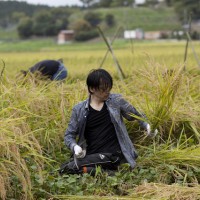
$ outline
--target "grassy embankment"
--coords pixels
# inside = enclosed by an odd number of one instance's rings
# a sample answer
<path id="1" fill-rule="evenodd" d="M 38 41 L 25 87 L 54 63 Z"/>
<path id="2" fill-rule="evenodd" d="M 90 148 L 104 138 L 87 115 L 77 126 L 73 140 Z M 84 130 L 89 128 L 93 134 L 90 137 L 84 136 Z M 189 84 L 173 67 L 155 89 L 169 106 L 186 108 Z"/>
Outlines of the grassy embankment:
<path id="1" fill-rule="evenodd" d="M 116 31 L 117 27 L 123 27 L 123 29 L 127 29 L 130 30 L 138 28 L 144 29 L 142 30 L 147 31 L 169 30 L 179 30 L 181 29 L 181 25 L 177 18 L 176 14 L 172 8 L 164 7 L 166 8 L 158 8 L 156 9 L 144 7 L 139 7 L 135 8 L 109 8 L 93 9 L 92 12 L 96 12 L 100 14 L 100 16 L 105 17 L 105 15 L 110 14 L 114 15 L 115 21 L 115 26 L 104 31 L 107 33 L 111 33 L 112 34 Z M 71 15 L 69 19 L 71 23 L 83 17 L 86 12 L 88 12 L 88 10 L 84 10 L 86 11 L 77 12 Z"/>
<path id="2" fill-rule="evenodd" d="M 123 82 L 119 78 L 110 55 L 103 66 L 114 76 L 114 85 L 113 92 L 120 93 L 138 109 L 144 111 L 153 127 L 158 127 L 159 135 L 153 139 L 146 138 L 144 133 L 138 129 L 138 123 L 126 122 L 129 133 L 134 142 L 139 154 L 137 167 L 130 172 L 125 164 L 114 177 L 109 177 L 99 171 L 94 178 L 87 175 L 81 177 L 77 175 L 60 177 L 56 171 L 61 163 L 69 157 L 69 151 L 64 147 L 63 136 L 73 105 L 87 97 L 87 90 L 85 86 L 85 79 L 89 70 L 98 67 L 106 51 L 104 43 L 92 44 L 74 44 L 63 46 L 58 46 L 52 43 L 40 45 L 36 42 L 28 42 L 17 44 L 8 44 L 1 48 L 0 58 L 6 62 L 6 68 L 1 80 L 0 139 L 1 158 L 0 163 L 0 198 L 5 199 L 47 199 L 51 197 L 55 199 L 87 199 L 91 198 L 118 199 L 195 199 L 199 199 L 200 163 L 200 148 L 199 143 L 200 125 L 199 121 L 200 111 L 200 106 L 199 70 L 191 50 L 188 51 L 187 71 L 181 72 L 185 42 L 137 42 L 131 43 L 123 41 L 116 41 L 113 47 L 116 55 L 127 77 Z M 37 83 L 33 80 L 27 80 L 16 78 L 17 72 L 21 69 L 27 68 L 39 60 L 48 58 L 57 59 L 61 57 L 68 68 L 69 74 L 67 82 L 62 85 Z M 163 78 L 164 69 L 175 69 L 173 76 Z M 197 43 L 196 52 L 200 51 Z"/>

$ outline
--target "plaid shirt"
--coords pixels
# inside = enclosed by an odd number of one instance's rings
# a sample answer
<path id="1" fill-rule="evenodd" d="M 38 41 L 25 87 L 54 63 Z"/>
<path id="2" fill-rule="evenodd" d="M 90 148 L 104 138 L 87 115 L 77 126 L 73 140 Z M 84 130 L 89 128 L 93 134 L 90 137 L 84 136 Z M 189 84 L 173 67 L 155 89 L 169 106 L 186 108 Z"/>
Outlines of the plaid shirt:
<path id="1" fill-rule="evenodd" d="M 141 114 L 119 94 L 110 94 L 108 99 L 105 102 L 107 106 L 112 122 L 115 128 L 116 134 L 123 154 L 125 158 L 133 169 L 136 164 L 135 159 L 138 157 L 137 153 L 130 139 L 125 125 L 123 121 L 123 117 L 130 121 L 135 120 L 135 118 L 129 114 L 133 114 L 144 118 L 144 115 Z M 65 143 L 71 150 L 73 153 L 73 149 L 76 144 L 80 145 L 84 149 L 86 149 L 86 144 L 84 136 L 85 126 L 86 126 L 87 116 L 89 112 L 89 107 L 90 97 L 88 99 L 78 104 L 73 108 L 71 118 L 67 129 L 65 133 Z M 146 130 L 147 122 L 139 120 L 140 126 Z M 78 137 L 78 143 L 77 139 Z"/>

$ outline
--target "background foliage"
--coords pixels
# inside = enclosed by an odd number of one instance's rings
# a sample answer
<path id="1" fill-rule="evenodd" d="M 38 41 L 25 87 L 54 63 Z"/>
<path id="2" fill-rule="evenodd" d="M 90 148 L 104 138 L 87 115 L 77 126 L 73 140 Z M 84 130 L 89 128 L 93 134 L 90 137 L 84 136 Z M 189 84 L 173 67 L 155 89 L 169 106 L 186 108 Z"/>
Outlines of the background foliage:
<path id="1" fill-rule="evenodd" d="M 151 7 L 144 5 L 141 7 L 136 7 L 130 6 L 123 1 L 118 5 L 108 7 L 96 6 L 95 8 L 81 7 L 60 7 L 56 8 L 27 4 L 23 2 L 9 1 L 0 1 L 0 12 L 2 11 L 2 16 L 0 19 L 0 26 L 3 28 L 0 31 L 0 39 L 7 39 L 9 34 L 15 32 L 15 37 L 10 38 L 13 40 L 18 38 L 17 35 L 23 39 L 33 37 L 57 36 L 58 32 L 63 29 L 73 29 L 75 24 L 80 23 L 80 20 L 84 20 L 90 24 L 91 26 L 90 30 L 81 30 L 82 34 L 87 35 L 89 40 L 94 37 L 98 37 L 98 33 L 94 34 L 96 25 L 99 25 L 105 33 L 114 34 L 115 30 L 120 26 L 124 28 L 119 32 L 122 37 L 124 29 L 131 29 L 140 28 L 145 31 L 152 30 L 150 31 L 159 30 L 178 30 L 183 29 L 173 8 L 165 6 Z M 120 7 L 122 3 L 125 6 Z M 76 32 L 77 36 L 80 32 Z"/>

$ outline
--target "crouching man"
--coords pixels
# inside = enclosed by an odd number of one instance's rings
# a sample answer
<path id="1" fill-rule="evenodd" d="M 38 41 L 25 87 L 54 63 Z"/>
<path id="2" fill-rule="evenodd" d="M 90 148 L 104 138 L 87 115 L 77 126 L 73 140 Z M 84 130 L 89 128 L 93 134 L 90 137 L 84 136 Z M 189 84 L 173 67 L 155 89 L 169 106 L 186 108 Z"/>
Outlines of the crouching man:
<path id="1" fill-rule="evenodd" d="M 30 67 L 26 72 L 25 70 L 21 70 L 22 74 L 23 73 L 25 77 L 29 71 L 30 72 L 33 74 L 35 74 L 39 73 L 39 77 L 42 78 L 49 79 L 53 81 L 54 80 L 58 81 L 66 79 L 67 75 L 67 70 L 62 61 L 62 59 L 59 60 L 44 60 L 37 63 L 34 66 Z"/>
<path id="2" fill-rule="evenodd" d="M 123 121 L 123 117 L 129 120 L 134 120 L 136 119 L 130 115 L 132 114 L 143 117 L 136 109 L 118 94 L 110 94 L 113 85 L 113 81 L 111 75 L 103 69 L 97 69 L 90 72 L 87 78 L 87 84 L 89 95 L 88 99 L 78 104 L 73 108 L 71 118 L 65 134 L 65 143 L 75 156 L 70 161 L 63 164 L 60 169 L 60 174 L 76 174 L 89 173 L 94 175 L 96 166 L 101 166 L 102 170 L 117 170 L 118 166 L 123 162 L 128 162 L 133 169 L 136 164 L 137 153 L 128 135 L 125 125 Z M 139 121 L 140 125 L 143 129 L 147 130 L 147 134 L 151 135 L 150 125 L 143 121 Z"/>

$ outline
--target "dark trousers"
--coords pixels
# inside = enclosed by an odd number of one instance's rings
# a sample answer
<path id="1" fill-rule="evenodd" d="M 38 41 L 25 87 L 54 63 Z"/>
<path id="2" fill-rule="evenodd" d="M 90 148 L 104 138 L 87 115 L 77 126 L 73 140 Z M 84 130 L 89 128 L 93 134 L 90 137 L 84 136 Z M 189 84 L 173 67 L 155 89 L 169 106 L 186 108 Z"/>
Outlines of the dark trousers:
<path id="1" fill-rule="evenodd" d="M 96 153 L 94 154 L 87 155 L 83 158 L 76 158 L 72 159 L 69 161 L 62 164 L 60 168 L 59 172 L 61 175 L 65 173 L 68 174 L 76 174 L 89 173 L 92 175 L 94 175 L 96 171 L 96 167 L 100 165 L 102 169 L 109 170 L 117 170 L 117 168 L 119 165 L 122 158 L 122 154 L 120 153 L 115 154 L 109 153 Z"/>

